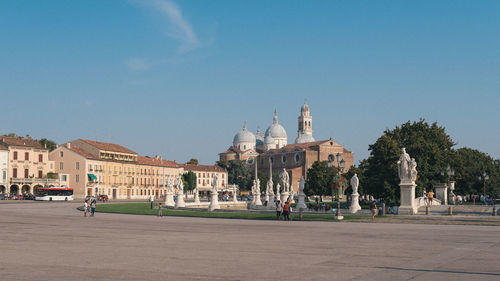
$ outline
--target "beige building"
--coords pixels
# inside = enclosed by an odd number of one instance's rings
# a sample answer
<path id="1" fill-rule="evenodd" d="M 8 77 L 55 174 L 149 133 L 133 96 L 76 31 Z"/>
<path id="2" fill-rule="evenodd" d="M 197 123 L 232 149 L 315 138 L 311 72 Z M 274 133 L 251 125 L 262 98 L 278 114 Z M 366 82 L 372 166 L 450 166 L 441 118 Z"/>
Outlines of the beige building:
<path id="1" fill-rule="evenodd" d="M 59 179 L 50 179 L 46 176 L 50 173 L 54 171 L 54 163 L 48 158 L 49 150 L 43 146 L 37 141 L 28 137 L 0 137 L 0 145 L 8 149 L 8 182 L 5 188 L 5 193 L 17 194 L 26 193 L 34 193 L 35 188 L 46 186 L 55 186 L 60 185 Z"/>
<path id="2" fill-rule="evenodd" d="M 50 159 L 55 162 L 56 172 L 69 174 L 70 186 L 74 188 L 75 199 L 81 199 L 88 195 L 95 196 L 101 194 L 107 195 L 112 199 L 146 199 L 153 195 L 158 198 L 165 195 L 168 181 L 183 173 L 184 169 L 181 165 L 173 161 L 164 160 L 160 157 L 152 157 L 139 156 L 136 152 L 117 144 L 107 143 L 82 139 L 78 139 L 62 145 L 50 153 Z"/>
<path id="3" fill-rule="evenodd" d="M 226 187 L 227 183 L 227 179 L 228 175 L 227 170 L 216 165 L 197 165 L 183 164 L 185 172 L 191 171 L 196 174 L 197 182 L 197 187 L 200 192 L 208 193 L 212 188 L 212 182 L 216 174 L 218 177 L 218 190 L 222 190 Z"/>

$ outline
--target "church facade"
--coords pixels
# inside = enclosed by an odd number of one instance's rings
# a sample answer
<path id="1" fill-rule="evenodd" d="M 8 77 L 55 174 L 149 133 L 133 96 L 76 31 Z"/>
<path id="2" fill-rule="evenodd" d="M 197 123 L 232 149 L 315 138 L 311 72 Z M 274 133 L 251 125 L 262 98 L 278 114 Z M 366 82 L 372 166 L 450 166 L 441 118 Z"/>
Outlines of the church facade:
<path id="1" fill-rule="evenodd" d="M 293 144 L 288 144 L 288 137 L 286 131 L 283 126 L 279 124 L 277 111 L 274 112 L 273 122 L 267 129 L 263 137 L 258 129 L 256 136 L 247 129 L 245 124 L 242 131 L 238 132 L 233 139 L 233 145 L 227 150 L 219 154 L 220 161 L 228 161 L 237 159 L 246 161 L 251 171 L 255 169 L 255 165 L 257 165 L 257 170 L 263 173 L 268 174 L 271 168 L 273 174 L 279 174 L 285 168 L 290 176 L 290 183 L 295 193 L 298 191 L 298 183 L 301 177 L 307 178 L 307 170 L 312 167 L 313 163 L 317 161 L 330 161 L 334 166 L 338 166 L 336 155 L 340 154 L 345 163 L 345 172 L 354 164 L 354 154 L 332 139 L 316 141 L 313 136 L 312 123 L 312 118 L 309 107 L 305 102 L 301 109 L 298 119 L 298 125 L 297 136 Z"/>

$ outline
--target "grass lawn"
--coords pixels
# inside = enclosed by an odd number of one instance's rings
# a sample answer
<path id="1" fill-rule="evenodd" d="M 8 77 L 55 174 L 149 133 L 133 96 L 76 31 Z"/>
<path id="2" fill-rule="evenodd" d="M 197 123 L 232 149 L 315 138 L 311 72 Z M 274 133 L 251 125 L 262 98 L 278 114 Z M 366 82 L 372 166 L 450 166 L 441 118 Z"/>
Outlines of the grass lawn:
<path id="1" fill-rule="evenodd" d="M 210 212 L 206 211 L 184 210 L 165 209 L 164 207 L 163 212 L 164 216 L 202 217 L 207 218 L 245 219 L 270 220 L 275 220 L 276 216 L 274 212 L 265 213 L 247 212 L 216 212 L 218 211 Z M 96 208 L 96 212 L 113 213 L 144 215 L 157 215 L 158 209 L 150 209 L 150 203 L 124 203 L 122 204 L 98 204 Z M 303 214 L 303 221 L 334 221 L 334 214 Z M 366 219 L 370 216 L 365 215 L 344 215 L 344 220 Z M 291 218 L 293 220 L 299 220 L 299 213 L 292 213 Z M 79 211 L 83 211 L 83 207 L 79 207 Z"/>

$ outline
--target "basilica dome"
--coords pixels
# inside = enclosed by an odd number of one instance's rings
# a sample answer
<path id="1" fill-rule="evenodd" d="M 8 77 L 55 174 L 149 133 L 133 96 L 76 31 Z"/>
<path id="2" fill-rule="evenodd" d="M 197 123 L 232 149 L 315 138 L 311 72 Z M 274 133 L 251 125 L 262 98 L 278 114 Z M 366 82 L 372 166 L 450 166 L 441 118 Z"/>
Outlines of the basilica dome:
<path id="1" fill-rule="evenodd" d="M 233 141 L 233 145 L 239 148 L 244 150 L 251 149 L 255 149 L 256 142 L 256 138 L 254 134 L 248 131 L 246 125 L 244 125 L 243 130 L 237 133 L 234 138 Z"/>
<path id="2" fill-rule="evenodd" d="M 278 122 L 278 118 L 276 110 L 275 113 L 273 120 L 273 124 L 270 125 L 267 129 L 265 133 L 265 137 L 270 136 L 276 139 L 280 139 L 282 138 L 286 139 L 287 138 L 287 134 L 284 128 Z"/>

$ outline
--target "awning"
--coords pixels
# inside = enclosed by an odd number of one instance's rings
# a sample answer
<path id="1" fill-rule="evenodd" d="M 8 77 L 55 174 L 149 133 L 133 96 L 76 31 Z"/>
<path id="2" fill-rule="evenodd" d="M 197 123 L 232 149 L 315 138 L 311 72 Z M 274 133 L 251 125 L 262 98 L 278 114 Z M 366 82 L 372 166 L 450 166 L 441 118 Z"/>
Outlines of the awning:
<path id="1" fill-rule="evenodd" d="M 97 180 L 97 177 L 93 174 L 88 174 L 89 179 L 92 180 Z"/>

